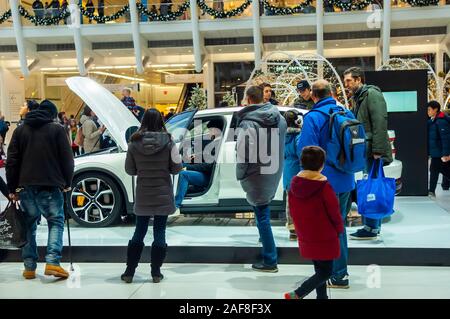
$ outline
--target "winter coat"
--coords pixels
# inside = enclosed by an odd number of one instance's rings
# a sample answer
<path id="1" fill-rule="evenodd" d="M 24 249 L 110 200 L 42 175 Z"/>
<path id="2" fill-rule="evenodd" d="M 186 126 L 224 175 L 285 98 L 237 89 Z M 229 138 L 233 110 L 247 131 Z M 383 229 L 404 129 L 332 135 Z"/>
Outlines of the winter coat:
<path id="1" fill-rule="evenodd" d="M 253 206 L 259 206 L 268 205 L 274 197 L 280 181 L 283 169 L 284 161 L 284 145 L 287 126 L 285 120 L 276 107 L 269 103 L 258 105 L 245 106 L 237 115 L 237 155 L 236 176 L 240 183 L 246 195 L 248 203 Z M 270 149 L 277 147 L 271 152 L 264 150 L 258 148 L 266 146 Z M 272 129 L 277 129 L 276 133 L 272 135 Z M 257 143 L 261 139 L 263 143 Z M 262 153 L 263 157 L 259 157 Z"/>
<path id="2" fill-rule="evenodd" d="M 46 111 L 40 110 L 36 110 L 28 113 L 24 120 L 24 124 L 16 128 L 13 134 L 8 150 L 6 165 L 6 173 L 8 188 L 12 194 L 18 187 L 37 186 L 59 187 L 61 189 L 66 188 L 71 186 L 74 169 L 74 162 L 72 150 L 63 127 L 52 119 Z"/>
<path id="3" fill-rule="evenodd" d="M 330 260 L 337 259 L 340 255 L 340 247 L 339 236 L 344 230 L 343 220 L 341 216 L 337 197 L 331 186 L 323 175 L 318 172 L 307 171 L 303 171 L 298 175 L 293 178 L 288 198 L 291 217 L 294 223 L 301 254 L 304 258 L 314 260 Z"/>
<path id="4" fill-rule="evenodd" d="M 84 138 L 83 148 L 86 153 L 91 153 L 100 150 L 101 142 L 101 137 L 102 133 L 100 131 L 92 118 L 85 115 L 82 115 L 80 119 L 80 123 L 82 126 L 82 130 Z"/>
<path id="5" fill-rule="evenodd" d="M 300 95 L 294 102 L 294 107 L 298 108 L 303 109 L 309 110 L 313 108 L 315 103 L 314 102 L 312 99 L 306 100 L 304 100 Z"/>
<path id="6" fill-rule="evenodd" d="M 139 216 L 166 215 L 173 214 L 176 210 L 174 202 L 174 194 L 171 174 L 178 174 L 182 169 L 181 158 L 175 144 L 173 143 L 169 134 L 164 132 L 145 132 L 139 140 L 129 143 L 126 157 L 125 168 L 126 172 L 130 175 L 137 175 L 136 197 L 134 209 L 135 214 Z"/>
<path id="7" fill-rule="evenodd" d="M 434 119 L 428 119 L 428 155 L 434 158 L 439 158 L 450 155 L 450 118 L 441 111 Z"/>
<path id="8" fill-rule="evenodd" d="M 300 169 L 300 153 L 297 149 L 298 142 L 300 137 L 300 129 L 296 128 L 288 128 L 285 140 L 284 162 L 283 179 L 283 189 L 288 192 L 293 177 L 299 173 Z"/>
<path id="9" fill-rule="evenodd" d="M 355 103 L 354 113 L 356 117 L 364 126 L 367 137 L 367 157 L 370 158 L 375 154 L 382 155 L 385 164 L 393 162 L 392 152 L 392 148 L 389 140 L 387 124 L 388 119 L 387 104 L 381 91 L 378 87 L 370 85 L 363 85 L 355 94 L 353 98 Z"/>
<path id="10" fill-rule="evenodd" d="M 301 153 L 302 149 L 307 146 L 319 146 L 325 150 L 329 139 L 329 117 L 322 113 L 323 112 L 329 114 L 331 108 L 337 108 L 336 101 L 330 96 L 319 101 L 310 112 L 307 113 L 303 121 L 303 125 L 297 148 L 298 152 Z M 355 186 L 355 181 L 354 174 L 345 173 L 332 166 L 326 161 L 322 174 L 325 175 L 336 193 L 343 193 L 352 191 Z M 320 112 L 314 110 L 320 110 Z"/>

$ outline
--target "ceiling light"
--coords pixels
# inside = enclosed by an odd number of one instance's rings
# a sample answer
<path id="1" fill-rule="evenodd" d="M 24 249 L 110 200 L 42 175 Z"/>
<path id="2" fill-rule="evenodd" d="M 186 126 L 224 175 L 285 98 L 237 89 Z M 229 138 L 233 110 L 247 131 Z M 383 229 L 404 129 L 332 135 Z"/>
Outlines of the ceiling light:
<path id="1" fill-rule="evenodd" d="M 397 41 L 398 44 L 402 43 L 400 42 L 402 41 Z"/>
<path id="2" fill-rule="evenodd" d="M 219 48 L 218 51 L 221 52 L 223 50 Z"/>
<path id="3" fill-rule="evenodd" d="M 335 44 L 336 47 L 340 46 L 338 45 L 340 44 Z"/>
<path id="4" fill-rule="evenodd" d="M 366 45 L 365 41 L 363 44 L 362 42 L 362 45 Z"/>
<path id="5" fill-rule="evenodd" d="M 153 68 L 158 68 L 175 67 L 185 67 L 189 66 L 189 64 L 152 64 L 150 67 Z M 193 64 L 190 64 L 190 66 L 191 65 Z"/>
<path id="6" fill-rule="evenodd" d="M 112 55 L 111 51 L 110 53 L 109 51 L 108 55 Z"/>
<path id="7" fill-rule="evenodd" d="M 193 51 L 189 50 L 187 51 L 190 53 Z"/>
<path id="8" fill-rule="evenodd" d="M 122 73 L 122 75 L 120 75 L 112 73 L 97 71 L 91 72 L 94 74 L 104 75 L 128 80 L 133 81 L 145 82 L 145 80 L 144 79 L 127 76 L 124 76 L 125 73 Z"/>
<path id="9" fill-rule="evenodd" d="M 58 57 L 58 54 L 53 55 L 56 57 Z"/>
<path id="10" fill-rule="evenodd" d="M 430 42 L 430 39 L 427 39 L 426 42 Z"/>

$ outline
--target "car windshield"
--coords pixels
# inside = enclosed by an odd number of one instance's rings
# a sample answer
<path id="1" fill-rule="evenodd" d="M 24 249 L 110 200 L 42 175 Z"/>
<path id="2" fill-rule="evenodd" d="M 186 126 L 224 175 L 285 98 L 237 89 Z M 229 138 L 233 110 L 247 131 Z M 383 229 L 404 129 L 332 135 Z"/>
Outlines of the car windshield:
<path id="1" fill-rule="evenodd" d="M 180 142 L 183 138 L 187 128 L 188 128 L 191 122 L 192 118 L 195 113 L 195 110 L 191 111 L 189 111 L 181 113 L 171 118 L 165 123 L 167 131 L 171 134 L 173 138 L 175 143 L 176 143 Z"/>

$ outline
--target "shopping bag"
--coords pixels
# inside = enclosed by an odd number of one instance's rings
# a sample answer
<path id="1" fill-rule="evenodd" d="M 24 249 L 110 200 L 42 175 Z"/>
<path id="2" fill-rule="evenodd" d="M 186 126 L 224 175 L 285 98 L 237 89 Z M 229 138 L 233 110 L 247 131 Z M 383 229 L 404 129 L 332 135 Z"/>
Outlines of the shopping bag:
<path id="1" fill-rule="evenodd" d="M 367 178 L 357 181 L 357 199 L 358 211 L 362 216 L 374 219 L 382 219 L 393 214 L 394 212 L 394 203 L 396 188 L 395 178 L 386 178 L 383 169 L 382 160 L 376 160 L 373 165 Z M 377 166 L 378 168 L 378 172 L 375 178 L 374 174 Z"/>
<path id="2" fill-rule="evenodd" d="M 25 217 L 23 212 L 17 202 L 15 203 L 10 201 L 4 211 L 0 215 L 0 249 L 17 249 L 21 248 L 27 244 L 27 235 Z"/>

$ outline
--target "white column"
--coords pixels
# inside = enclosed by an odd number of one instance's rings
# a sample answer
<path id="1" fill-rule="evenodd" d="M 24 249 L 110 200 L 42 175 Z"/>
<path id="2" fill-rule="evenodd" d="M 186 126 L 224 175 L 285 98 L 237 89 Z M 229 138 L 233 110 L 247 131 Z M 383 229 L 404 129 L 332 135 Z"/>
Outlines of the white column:
<path id="1" fill-rule="evenodd" d="M 201 72 L 202 70 L 202 57 L 201 59 L 202 52 L 202 48 L 199 27 L 199 20 L 198 9 L 197 5 L 196 0 L 190 0 L 191 22 L 192 26 L 193 48 L 194 53 L 195 71 L 197 72 Z"/>
<path id="2" fill-rule="evenodd" d="M 316 42 L 317 42 L 316 46 L 317 54 L 324 56 L 324 42 L 323 19 L 324 11 L 323 4 L 323 0 L 317 0 L 316 3 Z"/>
<path id="3" fill-rule="evenodd" d="M 83 40 L 80 29 L 81 25 L 80 16 L 80 12 L 78 6 L 78 0 L 69 0 L 69 9 L 71 13 L 70 20 L 70 25 L 69 27 L 73 30 L 74 42 L 76 54 L 78 68 L 80 75 L 85 76 L 87 73 L 84 61 L 84 49 Z"/>
<path id="4" fill-rule="evenodd" d="M 22 29 L 21 18 L 18 8 L 19 4 L 19 0 L 9 0 L 12 15 L 14 32 L 15 34 L 16 42 L 21 69 L 23 76 L 28 77 L 29 73 L 28 65 L 26 55 L 26 51 Z"/>
<path id="5" fill-rule="evenodd" d="M 444 56 L 445 50 L 443 46 L 438 44 L 436 52 L 436 59 L 435 63 L 436 67 L 435 72 L 437 76 L 438 86 L 440 89 L 438 90 L 438 94 L 437 98 L 442 105 L 445 101 L 443 101 L 444 97 L 443 96 L 443 92 L 444 78 L 440 77 L 439 73 L 444 71 Z"/>
<path id="6" fill-rule="evenodd" d="M 260 5 L 259 0 L 252 0 L 252 9 L 253 29 L 254 47 L 255 65 L 255 69 L 259 69 L 261 64 L 262 52 L 262 40 L 260 24 Z"/>
<path id="7" fill-rule="evenodd" d="M 129 0 L 129 3 L 131 23 L 132 36 L 133 40 L 135 54 L 136 66 L 136 71 L 139 75 L 144 73 L 144 69 L 142 61 L 142 50 L 140 34 L 139 22 L 139 18 L 137 9 L 136 4 L 136 0 Z"/>
<path id="8" fill-rule="evenodd" d="M 317 0 L 316 3 L 316 46 L 317 54 L 321 56 L 324 56 L 324 42 L 323 19 L 324 11 L 323 0 Z M 318 78 L 321 79 L 323 78 L 323 62 L 319 60 L 318 65 Z"/>
<path id="9" fill-rule="evenodd" d="M 204 82 L 204 87 L 206 88 L 207 92 L 207 104 L 208 108 L 214 108 L 215 106 L 215 96 L 214 75 L 214 64 L 213 62 L 209 57 L 206 62 L 206 72 Z"/>
<path id="10" fill-rule="evenodd" d="M 384 64 L 390 57 L 390 42 L 391 20 L 391 1 L 389 0 L 383 0 L 383 14 L 382 35 L 382 60 Z"/>
<path id="11" fill-rule="evenodd" d="M 377 43 L 375 55 L 375 71 L 383 65 L 381 42 L 381 40 L 380 39 L 378 43 Z"/>

